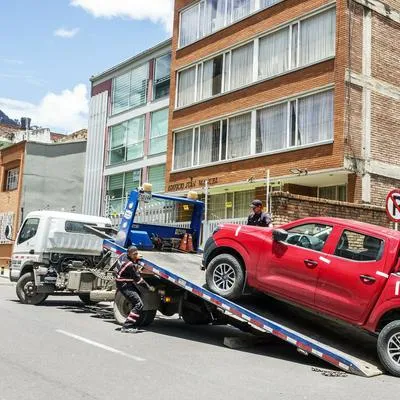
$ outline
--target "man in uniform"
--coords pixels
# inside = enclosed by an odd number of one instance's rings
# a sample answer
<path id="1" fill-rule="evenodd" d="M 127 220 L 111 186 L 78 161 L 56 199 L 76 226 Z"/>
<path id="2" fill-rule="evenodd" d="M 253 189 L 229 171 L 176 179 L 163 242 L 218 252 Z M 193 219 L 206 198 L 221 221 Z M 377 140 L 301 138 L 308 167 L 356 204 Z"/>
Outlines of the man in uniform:
<path id="1" fill-rule="evenodd" d="M 138 262 L 139 260 L 138 249 L 134 246 L 130 246 L 127 252 L 127 256 L 124 261 L 118 263 L 117 269 L 116 284 L 117 288 L 123 295 L 126 298 L 131 302 L 132 308 L 124 324 L 121 329 L 121 332 L 126 333 L 137 333 L 139 324 L 138 321 L 140 317 L 140 313 L 143 308 L 143 303 L 136 286 L 139 285 L 145 285 L 149 290 L 154 291 L 154 288 L 148 284 L 140 275 Z"/>
<path id="2" fill-rule="evenodd" d="M 248 217 L 247 225 L 259 226 L 264 227 L 272 227 L 272 220 L 271 215 L 262 211 L 263 207 L 263 204 L 261 200 L 253 200 L 249 207 L 251 207 L 253 211 Z"/>

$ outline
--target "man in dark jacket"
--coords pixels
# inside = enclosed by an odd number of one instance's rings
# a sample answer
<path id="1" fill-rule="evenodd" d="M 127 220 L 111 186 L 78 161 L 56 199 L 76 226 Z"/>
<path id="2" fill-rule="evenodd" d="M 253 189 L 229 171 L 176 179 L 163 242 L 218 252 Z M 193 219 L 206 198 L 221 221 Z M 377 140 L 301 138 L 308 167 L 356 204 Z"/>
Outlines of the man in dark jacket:
<path id="1" fill-rule="evenodd" d="M 264 227 L 268 227 L 272 226 L 272 219 L 270 214 L 262 212 L 263 206 L 263 204 L 261 200 L 253 200 L 250 206 L 251 207 L 253 211 L 248 217 L 247 225 L 259 226 Z"/>
<path id="2" fill-rule="evenodd" d="M 136 333 L 139 326 L 138 320 L 139 320 L 141 312 L 143 308 L 143 302 L 138 292 L 137 285 L 145 285 L 149 290 L 154 291 L 154 288 L 146 283 L 147 282 L 140 276 L 138 260 L 139 261 L 138 249 L 134 246 L 129 246 L 127 253 L 127 257 L 123 261 L 118 263 L 117 270 L 116 283 L 117 289 L 132 303 L 132 308 L 121 330 L 124 333 Z"/>

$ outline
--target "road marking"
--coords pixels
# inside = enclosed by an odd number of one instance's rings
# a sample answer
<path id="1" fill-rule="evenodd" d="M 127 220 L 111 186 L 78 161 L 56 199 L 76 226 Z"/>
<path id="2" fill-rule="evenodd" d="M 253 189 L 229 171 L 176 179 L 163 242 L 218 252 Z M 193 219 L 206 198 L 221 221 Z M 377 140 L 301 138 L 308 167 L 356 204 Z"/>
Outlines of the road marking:
<path id="1" fill-rule="evenodd" d="M 389 275 L 380 271 L 376 271 L 376 275 L 381 276 L 387 278 L 389 277 Z"/>
<path id="2" fill-rule="evenodd" d="M 236 238 L 238 236 L 240 231 L 242 227 L 243 226 L 239 226 L 236 230 L 235 234 Z"/>
<path id="3" fill-rule="evenodd" d="M 146 361 L 146 360 L 140 357 L 134 356 L 116 349 L 91 340 L 74 334 L 63 330 L 62 330 L 57 329 L 56 332 L 75 339 L 110 352 L 121 355 L 128 358 L 141 362 Z"/>
<path id="4" fill-rule="evenodd" d="M 395 295 L 398 296 L 400 291 L 400 281 L 398 281 L 396 282 L 395 291 Z"/>

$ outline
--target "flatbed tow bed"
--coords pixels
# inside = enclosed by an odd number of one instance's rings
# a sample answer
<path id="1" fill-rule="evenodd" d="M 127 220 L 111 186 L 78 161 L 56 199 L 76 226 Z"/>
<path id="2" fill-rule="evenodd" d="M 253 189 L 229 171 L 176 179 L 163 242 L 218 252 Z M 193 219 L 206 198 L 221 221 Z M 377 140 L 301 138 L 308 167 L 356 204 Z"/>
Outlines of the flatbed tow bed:
<path id="1" fill-rule="evenodd" d="M 340 325 L 335 322 L 320 318 L 294 307 L 278 302 L 266 296 L 250 299 L 245 296 L 238 301 L 233 302 L 211 292 L 205 288 L 205 277 L 204 272 L 200 270 L 201 256 L 197 254 L 159 252 L 156 251 L 142 251 L 144 268 L 159 278 L 187 291 L 213 305 L 229 319 L 246 323 L 261 334 L 272 335 L 295 346 L 301 353 L 314 355 L 325 361 L 346 372 L 366 377 L 378 376 L 383 372 L 375 356 L 376 338 L 362 331 Z M 122 247 L 117 245 L 112 241 L 105 240 L 104 246 L 119 255 L 127 251 Z M 268 302 L 267 306 L 263 305 Z"/>

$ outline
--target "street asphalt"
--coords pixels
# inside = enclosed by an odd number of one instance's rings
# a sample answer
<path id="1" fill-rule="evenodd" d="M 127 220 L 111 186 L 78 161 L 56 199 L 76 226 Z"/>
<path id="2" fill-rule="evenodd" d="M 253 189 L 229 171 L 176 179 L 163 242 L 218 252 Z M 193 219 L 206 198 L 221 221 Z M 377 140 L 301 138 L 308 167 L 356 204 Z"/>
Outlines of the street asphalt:
<path id="1" fill-rule="evenodd" d="M 188 326 L 178 319 L 159 316 L 146 331 L 136 334 L 124 334 L 119 331 L 106 304 L 101 312 L 86 307 L 75 297 L 51 297 L 41 306 L 29 306 L 20 304 L 16 298 L 14 285 L 4 278 L 0 278 L 0 400 L 75 399 L 121 399 L 126 398 L 174 400 L 187 399 L 227 399 L 338 400 L 344 399 L 361 400 L 391 400 L 399 397 L 400 379 L 387 376 L 365 378 L 349 375 L 342 377 L 328 377 L 312 370 L 313 367 L 330 370 L 330 366 L 311 356 L 306 357 L 296 352 L 295 348 L 285 343 L 277 341 L 240 350 L 233 350 L 223 346 L 224 337 L 240 336 L 241 332 L 229 327 L 213 326 Z"/>

